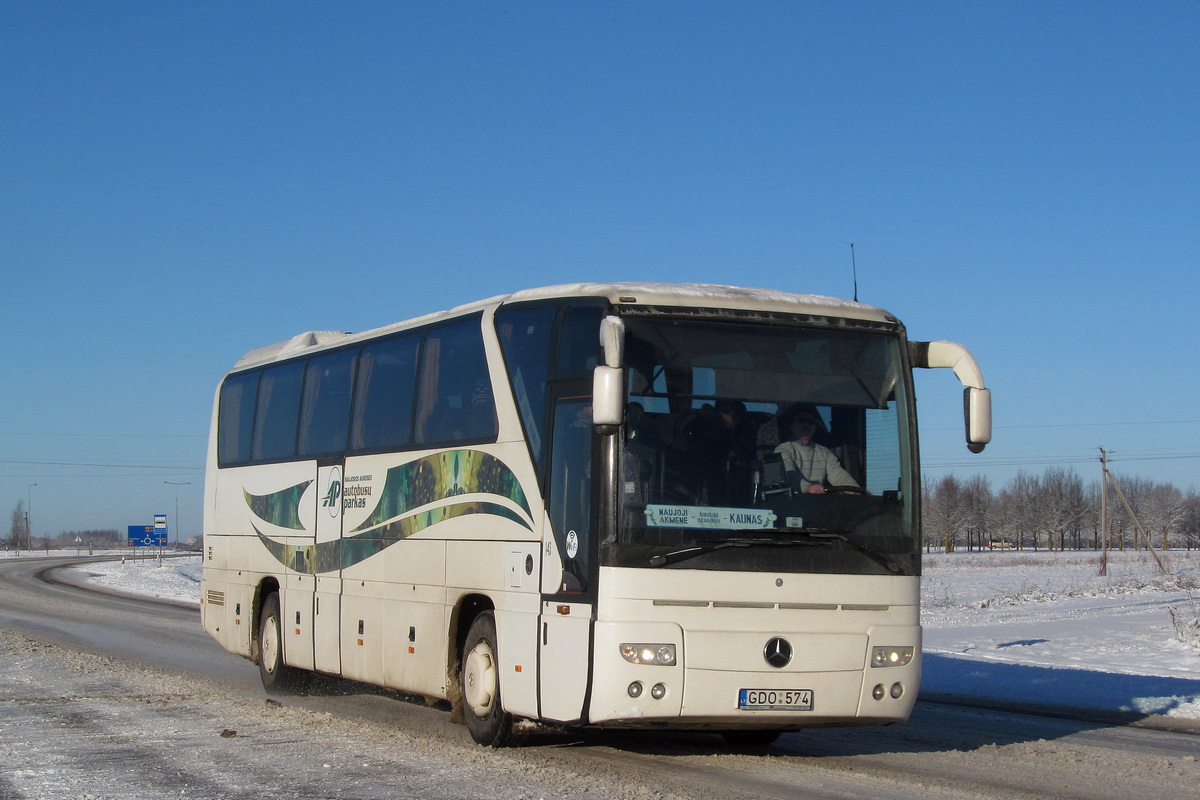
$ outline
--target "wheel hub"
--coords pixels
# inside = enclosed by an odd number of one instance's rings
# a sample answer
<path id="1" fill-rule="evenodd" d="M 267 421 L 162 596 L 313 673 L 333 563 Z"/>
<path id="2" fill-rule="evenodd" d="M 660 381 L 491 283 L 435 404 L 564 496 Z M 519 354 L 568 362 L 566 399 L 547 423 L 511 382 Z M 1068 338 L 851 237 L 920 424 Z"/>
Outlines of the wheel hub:
<path id="1" fill-rule="evenodd" d="M 464 694 L 468 705 L 476 716 L 485 717 L 491 713 L 495 701 L 498 676 L 494 654 L 486 642 L 480 642 L 467 656 L 464 666 Z"/>

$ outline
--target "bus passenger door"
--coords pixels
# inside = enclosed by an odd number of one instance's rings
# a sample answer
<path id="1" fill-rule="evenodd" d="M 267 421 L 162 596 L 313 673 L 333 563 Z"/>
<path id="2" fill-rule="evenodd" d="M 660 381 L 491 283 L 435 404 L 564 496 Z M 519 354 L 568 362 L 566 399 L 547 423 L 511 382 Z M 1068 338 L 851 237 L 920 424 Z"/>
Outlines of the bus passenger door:
<path id="1" fill-rule="evenodd" d="M 331 674 L 341 674 L 340 633 L 341 597 L 341 559 L 344 482 L 344 467 L 340 461 L 336 464 L 320 467 L 318 471 L 318 498 L 315 557 L 315 592 L 312 629 L 315 670 Z"/>
<path id="2" fill-rule="evenodd" d="M 556 392 L 548 484 L 551 531 L 547 532 L 544 548 L 551 556 L 542 560 L 544 569 L 553 574 L 561 572 L 556 593 L 543 595 L 539 631 L 540 664 L 539 673 L 539 702 L 541 717 L 566 722 L 580 720 L 585 716 L 584 704 L 590 681 L 590 646 L 595 595 L 597 548 L 594 535 L 593 442 L 590 384 L 584 394 Z M 560 558 L 552 558 L 555 547 Z"/>

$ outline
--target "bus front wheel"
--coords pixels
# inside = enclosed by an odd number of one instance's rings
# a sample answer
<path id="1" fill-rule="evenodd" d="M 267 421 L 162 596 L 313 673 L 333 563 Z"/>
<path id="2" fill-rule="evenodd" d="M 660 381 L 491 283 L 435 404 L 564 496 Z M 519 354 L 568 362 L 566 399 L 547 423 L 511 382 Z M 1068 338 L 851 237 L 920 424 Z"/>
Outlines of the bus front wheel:
<path id="1" fill-rule="evenodd" d="M 283 632 L 278 594 L 272 593 L 267 598 L 263 605 L 260 621 L 259 642 L 259 663 L 260 675 L 264 688 L 268 691 L 283 693 L 292 693 L 300 691 L 303 687 L 305 675 L 304 671 L 285 665 L 283 655 Z"/>
<path id="2" fill-rule="evenodd" d="M 510 743 L 512 738 L 512 716 L 503 710 L 500 693 L 500 673 L 497 655 L 495 621 L 492 612 L 485 612 L 474 618 L 462 650 L 461 687 L 465 722 L 473 739 L 482 746 L 502 747 Z"/>

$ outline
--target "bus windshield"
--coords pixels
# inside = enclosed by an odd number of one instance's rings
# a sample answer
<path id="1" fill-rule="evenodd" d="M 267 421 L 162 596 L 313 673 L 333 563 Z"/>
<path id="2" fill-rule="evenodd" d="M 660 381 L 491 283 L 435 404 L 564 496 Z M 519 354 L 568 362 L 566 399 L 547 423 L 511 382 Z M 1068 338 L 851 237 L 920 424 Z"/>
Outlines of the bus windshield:
<path id="1" fill-rule="evenodd" d="M 858 574 L 919 575 L 919 553 L 913 503 L 912 415 L 898 332 L 674 319 L 627 317 L 625 347 L 627 398 L 626 421 L 615 484 L 620 519 L 615 538 L 602 544 L 601 560 L 604 565 L 648 568 Z"/>

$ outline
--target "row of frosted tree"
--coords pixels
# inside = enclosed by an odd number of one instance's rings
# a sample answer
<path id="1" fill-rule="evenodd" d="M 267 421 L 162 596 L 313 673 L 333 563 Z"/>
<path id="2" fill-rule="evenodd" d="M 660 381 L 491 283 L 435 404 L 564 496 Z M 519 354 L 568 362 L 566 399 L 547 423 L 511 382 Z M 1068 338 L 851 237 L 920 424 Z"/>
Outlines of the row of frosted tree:
<path id="1" fill-rule="evenodd" d="M 24 501 L 19 501 L 11 516 L 11 523 L 6 536 L 0 531 L 0 547 L 6 551 L 17 550 L 49 550 L 53 548 L 73 548 L 80 544 L 102 547 L 125 546 L 128 537 L 116 529 L 90 530 L 60 532 L 57 536 L 30 536 L 26 529 L 27 519 L 25 512 Z"/>
<path id="2" fill-rule="evenodd" d="M 1185 493 L 1173 485 L 1114 475 L 1102 496 L 1100 480 L 1086 482 L 1071 468 L 1048 468 L 1040 476 L 1021 471 L 996 492 L 987 478 L 977 474 L 964 480 L 950 474 L 940 479 L 924 480 L 922 511 L 926 549 L 944 548 L 947 553 L 959 547 L 968 550 L 1003 547 L 1018 549 L 1103 549 L 1104 517 L 1107 521 L 1107 546 L 1111 549 L 1146 548 L 1143 534 L 1155 548 L 1200 548 L 1200 496 L 1194 488 Z"/>

